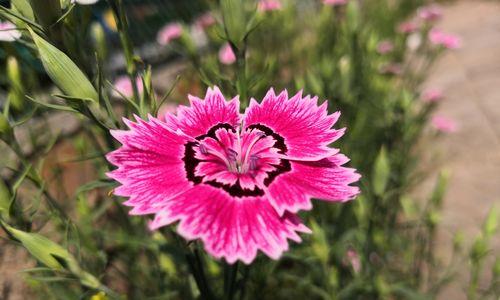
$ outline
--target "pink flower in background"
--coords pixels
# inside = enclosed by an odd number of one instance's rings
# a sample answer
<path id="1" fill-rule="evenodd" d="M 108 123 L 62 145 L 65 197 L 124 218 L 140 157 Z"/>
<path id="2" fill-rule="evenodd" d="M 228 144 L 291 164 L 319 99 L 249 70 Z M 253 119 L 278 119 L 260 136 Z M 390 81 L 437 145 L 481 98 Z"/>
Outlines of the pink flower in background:
<path id="1" fill-rule="evenodd" d="M 165 104 L 163 104 L 158 110 L 157 118 L 162 121 L 166 121 L 167 115 L 171 114 L 175 114 L 177 109 L 177 104 L 167 103 Z"/>
<path id="2" fill-rule="evenodd" d="M 112 130 L 111 134 L 122 144 L 120 148 L 108 154 L 107 159 L 119 168 L 108 173 L 109 177 L 118 181 L 122 185 L 113 190 L 116 195 L 130 198 L 124 204 L 133 208 L 129 214 L 136 215 L 155 214 L 149 225 L 152 230 L 178 222 L 177 232 L 188 240 L 201 239 L 207 252 L 217 258 L 224 258 L 230 263 L 240 260 L 248 264 L 252 262 L 259 250 L 276 260 L 288 247 L 288 239 L 300 242 L 299 232 L 310 232 L 296 214 L 299 210 L 308 210 L 312 208 L 311 197 L 331 202 L 343 202 L 353 199 L 359 192 L 358 188 L 350 185 L 361 178 L 355 169 L 343 167 L 350 160 L 329 145 L 344 134 L 345 129 L 332 129 L 341 113 L 328 114 L 326 102 L 318 106 L 318 97 L 302 96 L 301 92 L 289 98 L 286 90 L 277 95 L 271 88 L 260 104 L 253 98 L 244 114 L 240 114 L 238 96 L 227 102 L 218 88 L 208 89 L 205 99 L 189 96 L 191 106 L 178 106 L 177 115 L 167 114 L 164 122 L 150 116 L 148 121 L 136 117 L 136 121 L 124 120 L 129 130 Z"/>
<path id="3" fill-rule="evenodd" d="M 196 19 L 194 22 L 195 26 L 202 29 L 205 29 L 215 24 L 216 23 L 216 19 L 214 17 L 211 12 L 207 12 L 196 18 Z"/>
<path id="4" fill-rule="evenodd" d="M 361 270 L 361 262 L 360 258 L 358 254 L 355 250 L 351 249 L 349 249 L 346 253 L 346 259 L 349 263 L 353 269 L 355 273 L 359 273 Z"/>
<path id="5" fill-rule="evenodd" d="M 0 22 L 0 41 L 12 42 L 17 40 L 21 38 L 21 32 L 17 29 L 16 25 L 8 21 L 4 21 L 6 22 Z"/>
<path id="6" fill-rule="evenodd" d="M 182 35 L 183 29 L 181 24 L 179 23 L 174 22 L 166 25 L 160 29 L 157 35 L 157 42 L 161 45 L 166 45 L 170 43 L 173 40 L 180 38 Z"/>
<path id="7" fill-rule="evenodd" d="M 333 6 L 338 6 L 347 4 L 348 0 L 323 0 L 323 4 Z"/>
<path id="8" fill-rule="evenodd" d="M 403 70 L 403 68 L 401 64 L 397 63 L 388 63 L 390 64 L 385 64 L 380 67 L 380 72 L 383 74 L 395 75 L 399 75 L 402 74 Z"/>
<path id="9" fill-rule="evenodd" d="M 411 21 L 407 21 L 407 22 L 400 23 L 398 26 L 397 31 L 401 33 L 408 34 L 413 33 L 419 30 L 419 25 L 416 23 Z"/>
<path id="10" fill-rule="evenodd" d="M 427 22 L 435 22 L 441 19 L 442 17 L 442 9 L 439 5 L 435 4 L 430 4 L 432 5 L 425 6 L 418 9 L 417 13 L 419 18 Z"/>
<path id="11" fill-rule="evenodd" d="M 257 9 L 262 12 L 269 11 L 280 10 L 282 9 L 282 5 L 281 1 L 277 0 L 260 0 L 258 3 Z"/>
<path id="12" fill-rule="evenodd" d="M 441 132 L 446 133 L 452 133 L 457 131 L 458 130 L 458 126 L 455 121 L 451 119 L 444 116 L 439 115 L 435 115 L 432 119 L 431 122 L 434 128 Z"/>
<path id="13" fill-rule="evenodd" d="M 428 89 L 423 92 L 422 95 L 422 99 L 423 101 L 428 103 L 437 102 L 443 99 L 445 97 L 440 89 L 432 88 L 433 89 Z"/>
<path id="14" fill-rule="evenodd" d="M 122 95 L 128 98 L 129 98 L 133 96 L 133 87 L 129 77 L 127 76 L 119 76 L 115 81 L 113 85 L 114 89 L 113 94 L 113 96 L 118 97 L 122 97 Z M 139 94 L 142 94 L 144 89 L 143 86 L 142 80 L 139 76 L 136 79 L 136 84 Z"/>
<path id="15" fill-rule="evenodd" d="M 227 65 L 232 64 L 236 61 L 236 57 L 229 43 L 225 43 L 220 49 L 218 54 L 219 60 L 222 64 L 226 64 Z"/>
<path id="16" fill-rule="evenodd" d="M 429 31 L 428 37 L 430 42 L 435 45 L 445 47 L 443 48 L 450 49 L 457 49 L 461 47 L 462 43 L 460 37 L 457 36 L 453 34 L 446 33 L 436 28 L 434 28 Z"/>
<path id="17" fill-rule="evenodd" d="M 383 40 L 385 41 L 381 41 L 377 46 L 377 52 L 381 54 L 386 54 L 392 52 L 394 49 L 394 45 L 391 41 L 387 40 Z"/>

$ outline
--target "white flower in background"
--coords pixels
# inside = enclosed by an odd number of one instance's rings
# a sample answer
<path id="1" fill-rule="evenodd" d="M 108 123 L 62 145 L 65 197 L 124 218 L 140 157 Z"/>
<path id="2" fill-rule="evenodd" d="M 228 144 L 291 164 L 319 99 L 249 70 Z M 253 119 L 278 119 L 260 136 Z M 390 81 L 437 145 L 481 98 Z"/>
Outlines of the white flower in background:
<path id="1" fill-rule="evenodd" d="M 6 22 L 0 22 L 0 41 L 4 41 L 11 42 L 15 41 L 21 38 L 21 32 L 17 29 L 16 25 L 8 21 L 4 21 Z"/>
<path id="2" fill-rule="evenodd" d="M 75 3 L 76 2 L 77 4 L 84 5 L 91 5 L 96 3 L 100 0 L 71 0 L 71 3 Z"/>
<path id="3" fill-rule="evenodd" d="M 409 35 L 406 41 L 406 45 L 408 49 L 412 51 L 416 51 L 420 46 L 422 43 L 422 38 L 420 33 L 418 32 L 416 32 Z"/>

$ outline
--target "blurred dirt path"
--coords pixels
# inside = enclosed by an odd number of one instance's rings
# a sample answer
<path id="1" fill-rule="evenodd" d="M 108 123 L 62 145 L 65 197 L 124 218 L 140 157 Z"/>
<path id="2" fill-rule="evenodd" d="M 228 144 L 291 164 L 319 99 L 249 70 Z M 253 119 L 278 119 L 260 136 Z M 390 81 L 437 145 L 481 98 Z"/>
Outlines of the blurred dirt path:
<path id="1" fill-rule="evenodd" d="M 430 188 L 434 183 L 438 169 L 444 168 L 452 172 L 443 208 L 441 229 L 439 235 L 437 249 L 444 252 L 449 250 L 453 233 L 459 230 L 464 233 L 468 244 L 472 242 L 488 212 L 495 202 L 500 210 L 500 1 L 479 1 L 463 0 L 444 7 L 444 19 L 437 27 L 460 35 L 463 41 L 463 48 L 451 51 L 441 57 L 431 71 L 425 86 L 441 88 L 446 96 L 440 105 L 436 113 L 452 118 L 458 123 L 460 131 L 437 138 L 428 150 L 437 153 L 439 165 L 435 169 L 433 177 L 423 184 Z M 461 289 L 465 286 L 456 285 L 445 292 L 439 299 L 466 299 Z M 497 235 L 492 244 L 497 255 L 500 255 L 500 235 Z M 463 279 L 467 280 L 467 274 L 463 274 Z"/>

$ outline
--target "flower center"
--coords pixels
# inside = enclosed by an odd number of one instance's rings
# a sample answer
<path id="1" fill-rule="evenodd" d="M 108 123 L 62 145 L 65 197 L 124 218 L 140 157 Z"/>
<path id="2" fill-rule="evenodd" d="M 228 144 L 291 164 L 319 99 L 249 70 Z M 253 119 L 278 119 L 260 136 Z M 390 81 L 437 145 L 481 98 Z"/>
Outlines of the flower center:
<path id="1" fill-rule="evenodd" d="M 280 158 L 279 154 L 287 150 L 282 146 L 283 142 L 271 130 L 265 127 L 261 128 L 257 127 L 236 130 L 227 124 L 221 124 L 211 129 L 206 135 L 197 138 L 198 142 L 191 142 L 186 145 L 186 154 L 184 158 L 188 179 L 195 183 L 205 183 L 224 189 L 234 196 L 255 196 L 264 194 L 263 190 L 276 176 L 289 169 L 289 162 Z"/>

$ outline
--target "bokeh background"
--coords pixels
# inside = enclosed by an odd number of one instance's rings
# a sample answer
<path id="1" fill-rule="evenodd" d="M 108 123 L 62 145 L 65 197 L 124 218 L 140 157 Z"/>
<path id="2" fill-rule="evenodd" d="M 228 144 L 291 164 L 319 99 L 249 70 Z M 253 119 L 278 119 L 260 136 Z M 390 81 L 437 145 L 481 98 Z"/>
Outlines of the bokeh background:
<path id="1" fill-rule="evenodd" d="M 306 92 L 328 97 L 335 107 L 346 108 L 346 122 L 357 119 L 357 102 L 344 95 L 369 91 L 380 92 L 373 98 L 385 96 L 406 90 L 417 95 L 426 90 L 439 89 L 443 94 L 442 100 L 432 107 L 432 114 L 451 119 L 455 123 L 451 132 L 437 132 L 428 115 L 424 123 L 418 125 L 419 134 L 396 158 L 401 165 L 411 165 L 419 180 L 405 186 L 403 196 L 426 208 L 425 199 L 435 190 L 436 182 L 446 173 L 447 186 L 437 211 L 433 215 L 432 261 L 421 266 L 422 273 L 453 261 L 453 276 L 438 290 L 421 294 L 388 288 L 392 292 L 381 292 L 386 286 L 398 281 L 389 278 L 399 276 L 396 270 L 385 270 L 379 279 L 378 270 L 358 277 L 356 267 L 345 262 L 348 252 L 361 256 L 366 239 L 342 236 L 346 240 L 334 240 L 341 235 L 326 236 L 326 247 L 337 247 L 337 242 L 346 244 L 341 253 L 332 252 L 326 266 L 345 264 L 336 271 L 313 271 L 307 266 L 300 266 L 290 257 L 290 266 L 277 265 L 278 272 L 294 274 L 320 272 L 311 281 L 312 286 L 328 287 L 325 292 L 312 292 L 311 299 L 480 299 L 467 292 L 473 272 L 473 248 L 484 227 L 488 215 L 500 202 L 500 2 L 491 0 L 462 0 L 439 2 L 442 15 L 435 27 L 460 36 L 462 47 L 436 54 L 425 69 L 418 73 L 417 87 L 399 84 L 400 70 L 381 70 L 389 75 L 365 79 L 371 85 L 384 87 L 361 88 L 354 80 L 345 92 L 342 84 L 328 81 L 338 79 L 343 83 L 343 56 L 349 57 L 352 70 L 358 58 L 366 63 L 368 76 L 395 61 L 403 65 L 406 61 L 406 46 L 394 28 L 398 23 L 415 18 L 419 8 L 432 4 L 425 1 L 358 1 L 363 26 L 379 28 L 360 31 L 360 52 L 355 56 L 344 31 L 328 24 L 321 27 L 320 32 L 297 31 L 299 26 L 293 24 L 294 12 L 322 3 L 303 1 L 286 1 L 284 12 L 274 12 L 258 27 L 248 51 L 254 71 L 267 70 L 254 89 L 259 97 L 266 86 L 274 85 L 278 88 L 304 88 Z M 217 74 L 198 74 L 197 69 L 214 70 L 219 48 L 224 42 L 219 32 L 190 32 L 201 57 L 208 57 L 200 68 L 181 45 L 162 46 L 157 43 L 157 33 L 168 22 L 181 22 L 191 27 L 199 16 L 208 11 L 218 12 L 218 1 L 125 0 L 123 4 L 129 20 L 129 33 L 141 66 L 151 65 L 153 86 L 157 95 L 163 95 L 174 85 L 174 90 L 167 102 L 173 105 L 185 103 L 185 94 L 203 95 L 208 78 L 217 78 Z M 78 218 L 73 204 L 63 203 L 79 197 L 83 186 L 96 179 L 97 161 L 82 159 L 89 154 L 92 135 L 87 133 L 81 117 L 62 112 L 56 112 L 28 120 L 28 128 L 19 128 L 16 133 L 28 158 L 34 160 L 44 152 L 44 164 L 40 171 L 47 179 L 48 188 L 74 218 Z M 0 242 L 0 299 L 48 299 L 50 292 L 39 294 L 47 282 L 30 279 L 25 270 L 38 266 L 26 251 L 8 239 L 8 235 L 2 232 Z M 103 30 L 107 54 L 104 64 L 110 84 L 126 73 L 127 63 L 123 54 L 114 16 L 106 1 L 101 1 L 81 12 L 87 23 L 96 24 Z M 52 90 L 52 83 L 34 52 L 23 43 L 18 42 L 0 47 L 0 69 L 5 70 L 8 57 L 16 53 L 26 91 Z M 369 199 L 378 199 L 371 187 L 370 174 L 380 157 L 379 150 L 397 140 L 389 132 L 372 142 L 374 151 L 363 160 L 363 141 L 349 141 L 341 147 L 353 158 L 352 166 L 360 168 L 366 181 L 361 184 Z M 500 254 L 500 236 L 496 233 L 489 239 L 478 281 L 479 289 L 497 286 L 494 270 Z M 289 299 L 298 290 L 299 298 L 312 290 L 308 281 L 290 276 L 282 281 L 267 284 L 267 291 L 278 288 L 291 290 L 287 293 L 267 294 L 268 299 Z M 2 175 L 9 188 L 13 187 L 17 173 L 9 169 L 13 156 L 8 153 L 1 157 Z M 365 283 L 372 274 L 378 274 L 372 290 L 362 292 L 342 281 L 343 277 Z M 337 226 L 344 228 L 363 228 L 362 222 L 335 224 L 335 218 L 326 226 L 318 213 L 313 220 L 327 232 Z M 375 49 L 385 39 L 397 44 L 392 59 L 380 58 Z M 34 221 L 35 227 L 53 240 L 63 240 L 54 233 L 56 226 L 44 219 Z M 10 82 L 7 72 L 0 72 L 0 102 L 4 108 L 8 97 Z M 110 284 L 133 299 L 146 299 L 146 293 L 131 294 L 125 280 Z M 307 50 L 324 44 L 326 51 L 338 51 L 330 63 L 328 55 Z M 99 203 L 107 191 L 87 193 L 87 201 Z M 335 211 L 338 220 L 347 220 L 350 215 L 358 215 L 354 206 L 351 211 Z M 93 220 L 83 226 L 98 230 L 107 219 Z M 367 255 L 360 262 L 378 269 L 377 259 Z M 334 74 L 323 74 L 318 65 L 336 65 Z M 384 109 L 389 120 L 401 107 L 395 105 Z M 37 192 L 27 187 L 19 191 L 19 195 L 28 198 Z M 403 223 L 409 208 L 402 207 L 395 217 Z M 327 283 L 318 283 L 317 276 L 338 276 Z M 183 299 L 183 294 L 160 298 L 149 295 L 147 299 Z M 430 284 L 411 284 L 417 292 L 427 289 Z M 463 258 L 455 260 L 457 242 L 463 250 Z M 15 118 L 22 119 L 23 111 L 31 110 L 32 103 L 24 106 Z M 316 236 L 304 242 L 321 247 Z M 404 249 L 396 263 L 407 264 Z M 498 299 L 498 286 L 491 293 L 483 296 Z M 232 73 L 228 66 L 222 65 L 216 71 Z M 220 84 L 230 90 L 231 83 L 218 78 Z M 391 239 L 392 230 L 383 231 L 387 240 Z M 336 9 L 336 14 L 349 14 L 341 7 Z M 258 289 L 259 283 L 256 278 L 250 289 Z M 309 250 L 302 248 L 292 255 L 300 255 Z M 409 63 L 405 67 L 417 69 L 420 65 Z M 108 280 L 120 278 L 120 274 L 111 274 Z M 338 286 L 355 289 L 351 294 Z M 182 272 L 171 271 L 176 277 L 183 277 Z M 0 5 L 10 7 L 9 1 L 0 1 Z M 330 32 L 341 40 L 330 40 Z M 431 267 L 435 259 L 444 262 Z M 402 155 L 407 150 L 418 155 Z M 411 272 L 401 272 L 411 280 Z M 279 44 L 294 39 L 294 44 Z M 319 56 L 302 59 L 312 53 Z M 208 261 L 208 268 L 218 269 Z M 83 299 L 89 298 L 93 293 L 86 293 Z M 354 124 L 342 123 L 350 129 Z M 385 6 L 397 8 L 384 11 Z M 316 256 L 322 251 L 312 249 Z M 315 67 L 306 65 L 314 61 Z M 389 245 L 386 252 L 393 253 Z"/>

